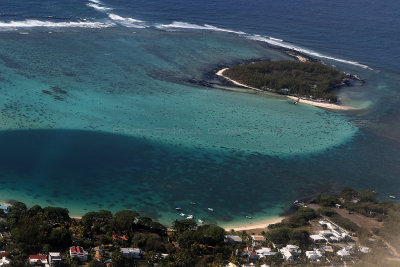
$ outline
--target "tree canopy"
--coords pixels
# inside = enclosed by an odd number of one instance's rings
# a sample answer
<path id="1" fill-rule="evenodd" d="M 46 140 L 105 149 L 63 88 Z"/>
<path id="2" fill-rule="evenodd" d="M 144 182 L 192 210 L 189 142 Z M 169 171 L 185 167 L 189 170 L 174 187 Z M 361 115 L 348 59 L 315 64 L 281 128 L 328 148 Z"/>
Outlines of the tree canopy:
<path id="1" fill-rule="evenodd" d="M 279 61 L 265 61 L 236 66 L 227 69 L 224 73 L 227 77 L 247 85 L 264 90 L 279 92 L 283 89 L 288 89 L 288 94 L 315 98 L 316 99 L 320 98 L 334 102 L 336 102 L 338 98 L 331 92 L 336 88 L 340 87 L 343 83 L 345 76 L 343 73 L 329 66 L 316 62 Z"/>

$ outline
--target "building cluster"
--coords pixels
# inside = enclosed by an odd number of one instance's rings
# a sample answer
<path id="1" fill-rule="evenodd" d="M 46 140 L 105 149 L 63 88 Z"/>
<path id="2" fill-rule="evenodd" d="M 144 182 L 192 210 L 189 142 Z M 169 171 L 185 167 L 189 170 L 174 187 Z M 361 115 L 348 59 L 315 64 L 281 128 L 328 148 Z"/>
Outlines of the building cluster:
<path id="1" fill-rule="evenodd" d="M 65 259 L 66 255 L 62 256 L 60 252 L 50 252 L 47 254 L 43 254 L 29 255 L 28 260 L 29 265 L 32 266 L 53 267 L 61 266 L 62 261 Z M 69 249 L 69 256 L 71 259 L 76 258 L 83 263 L 87 262 L 89 258 L 89 253 L 80 246 L 71 246 Z M 128 257 L 135 259 L 141 259 L 143 255 L 143 251 L 138 248 L 121 248 L 120 251 L 123 256 Z M 6 266 L 11 264 L 11 260 L 7 257 L 8 253 L 4 251 L 0 251 L 0 266 Z M 104 257 L 104 251 L 99 247 L 94 247 L 94 260 L 102 261 Z M 111 259 L 109 259 L 104 262 L 107 263 L 112 263 Z"/>
<path id="2" fill-rule="evenodd" d="M 337 255 L 344 261 L 349 260 L 355 252 L 370 253 L 369 247 L 355 246 L 351 233 L 334 223 L 328 219 L 318 220 L 318 225 L 314 224 L 315 234 L 311 235 L 310 236 L 312 250 L 302 251 L 299 246 L 292 244 L 288 244 L 284 246 L 270 242 L 263 235 L 251 235 L 250 238 L 251 246 L 247 246 L 242 249 L 242 251 L 236 251 L 236 255 L 253 261 L 276 255 L 279 252 L 284 260 L 293 263 L 297 262 L 299 258 L 305 259 L 309 262 L 318 262 L 331 256 Z M 243 242 L 241 237 L 234 235 L 228 235 L 224 237 L 226 242 L 232 244 L 239 244 Z M 252 266 L 247 264 L 242 266 Z M 270 243 L 270 247 L 266 246 Z"/>

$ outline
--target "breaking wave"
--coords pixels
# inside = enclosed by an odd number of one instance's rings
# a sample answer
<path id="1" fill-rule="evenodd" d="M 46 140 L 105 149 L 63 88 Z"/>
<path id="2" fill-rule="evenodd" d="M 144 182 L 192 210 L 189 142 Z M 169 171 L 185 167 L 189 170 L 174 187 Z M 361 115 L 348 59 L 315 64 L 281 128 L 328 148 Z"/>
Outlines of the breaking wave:
<path id="1" fill-rule="evenodd" d="M 311 50 L 294 45 L 277 38 L 271 37 L 264 37 L 264 36 L 248 34 L 244 32 L 221 28 L 206 24 L 202 25 L 193 24 L 185 22 L 178 22 L 176 21 L 170 24 L 161 24 L 155 25 L 156 28 L 165 30 L 174 29 L 184 29 L 203 30 L 224 32 L 233 33 L 248 39 L 267 43 L 274 46 L 285 48 L 299 52 L 311 56 L 322 58 L 339 62 L 354 65 L 363 68 L 368 69 L 372 69 L 368 66 L 355 61 L 347 60 L 330 56 L 325 55 Z"/>
<path id="2" fill-rule="evenodd" d="M 148 27 L 145 23 L 144 21 L 132 18 L 127 17 L 129 18 L 122 17 L 118 15 L 110 13 L 109 15 L 108 13 L 109 18 L 115 22 L 116 23 L 123 26 L 132 28 L 146 28 Z"/>
<path id="3" fill-rule="evenodd" d="M 285 42 L 283 42 L 283 40 L 270 37 L 265 37 L 258 35 L 247 35 L 246 38 L 257 41 L 265 42 L 266 43 L 276 46 L 289 49 L 315 57 L 322 58 L 339 62 L 353 65 L 366 69 L 372 69 L 368 66 L 355 61 L 347 60 L 330 56 L 325 55 L 308 49 L 304 48 Z"/>
<path id="4" fill-rule="evenodd" d="M 57 22 L 47 21 L 33 20 L 27 20 L 23 21 L 12 21 L 6 22 L 0 21 L 0 28 L 6 29 L 21 28 L 44 27 L 48 27 L 69 28 L 106 28 L 110 27 L 115 26 L 115 23 L 110 23 L 90 21 L 79 21 Z"/>
<path id="5" fill-rule="evenodd" d="M 228 29 L 219 28 L 211 25 L 206 24 L 202 25 L 198 25 L 185 22 L 178 22 L 176 21 L 170 24 L 159 24 L 155 26 L 156 28 L 161 29 L 186 29 L 203 30 L 216 31 L 234 33 L 239 35 L 243 35 L 247 33 L 240 31 L 236 31 Z"/>
<path id="6" fill-rule="evenodd" d="M 102 11 L 107 11 L 112 10 L 114 9 L 109 7 L 98 5 L 100 4 L 92 3 L 87 3 L 86 5 L 89 7 L 91 7 L 97 10 Z"/>

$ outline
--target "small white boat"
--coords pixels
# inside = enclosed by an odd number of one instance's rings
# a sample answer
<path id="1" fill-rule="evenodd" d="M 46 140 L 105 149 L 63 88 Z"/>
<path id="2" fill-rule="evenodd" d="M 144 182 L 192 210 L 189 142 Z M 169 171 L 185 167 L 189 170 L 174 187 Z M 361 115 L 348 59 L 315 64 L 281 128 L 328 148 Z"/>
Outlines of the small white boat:
<path id="1" fill-rule="evenodd" d="M 193 219 L 194 216 L 193 215 L 189 215 L 185 218 L 188 219 Z"/>
<path id="2" fill-rule="evenodd" d="M 252 219 L 252 217 L 250 216 L 244 216 L 248 219 Z"/>
<path id="3" fill-rule="evenodd" d="M 180 216 L 184 217 L 186 215 L 184 213 L 180 213 Z"/>
<path id="4" fill-rule="evenodd" d="M 396 197 L 391 195 L 390 194 L 389 198 L 396 199 Z"/>
<path id="5" fill-rule="evenodd" d="M 183 209 L 181 207 L 177 207 L 175 208 L 177 211 L 181 211 Z"/>
<path id="6" fill-rule="evenodd" d="M 198 221 L 200 224 L 204 223 L 204 221 L 200 219 L 198 219 Z"/>
<path id="7" fill-rule="evenodd" d="M 212 208 L 208 208 L 209 211 L 214 212 L 214 209 Z"/>

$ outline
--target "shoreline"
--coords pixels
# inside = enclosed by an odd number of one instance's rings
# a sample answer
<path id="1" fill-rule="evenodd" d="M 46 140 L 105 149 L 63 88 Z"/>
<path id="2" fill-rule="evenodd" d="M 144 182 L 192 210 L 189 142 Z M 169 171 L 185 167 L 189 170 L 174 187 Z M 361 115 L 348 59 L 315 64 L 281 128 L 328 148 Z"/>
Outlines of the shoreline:
<path id="1" fill-rule="evenodd" d="M 337 104 L 322 102 L 314 101 L 309 99 L 305 99 L 301 97 L 300 98 L 295 96 L 287 95 L 286 96 L 286 97 L 295 101 L 298 101 L 298 103 L 302 103 L 310 105 L 321 108 L 339 111 L 343 111 L 358 110 L 359 108 L 348 106 Z M 226 67 L 216 72 L 216 75 L 225 79 L 231 82 L 235 85 L 241 87 L 247 88 L 253 90 L 261 92 L 269 92 L 254 87 L 249 86 L 234 80 L 228 77 L 223 74 L 228 68 Z M 275 93 L 270 92 L 271 93 L 276 95 L 280 95 Z"/>
<path id="2" fill-rule="evenodd" d="M 225 229 L 224 230 L 228 232 L 232 230 L 237 231 L 255 230 L 260 229 L 266 229 L 269 225 L 278 223 L 285 219 L 287 217 L 273 217 L 275 218 L 270 218 L 263 220 L 251 222 L 251 220 L 250 219 L 248 223 L 243 222 L 243 223 L 228 225 L 229 226 L 223 225 L 220 226 Z"/>

